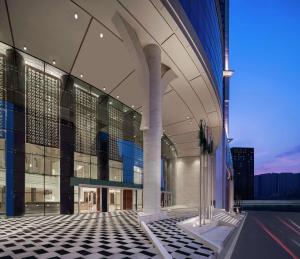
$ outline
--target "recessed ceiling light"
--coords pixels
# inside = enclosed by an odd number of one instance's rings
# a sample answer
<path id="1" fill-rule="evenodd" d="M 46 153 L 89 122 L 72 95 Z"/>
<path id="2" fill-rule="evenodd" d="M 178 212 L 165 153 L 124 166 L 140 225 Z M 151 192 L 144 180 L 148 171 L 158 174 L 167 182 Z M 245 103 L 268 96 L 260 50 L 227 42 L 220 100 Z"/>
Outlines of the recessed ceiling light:
<path id="1" fill-rule="evenodd" d="M 100 38 L 103 38 L 104 37 L 103 33 L 101 33 L 99 34 Z"/>
<path id="2" fill-rule="evenodd" d="M 74 17 L 76 21 L 79 17 L 77 13 L 75 13 L 74 16 Z"/>
<path id="3" fill-rule="evenodd" d="M 81 73 L 80 77 L 83 78 L 83 75 Z"/>
<path id="4" fill-rule="evenodd" d="M 134 108 L 136 106 L 133 105 L 130 107 Z"/>
<path id="5" fill-rule="evenodd" d="M 55 59 L 54 61 L 53 59 L 52 64 L 55 65 L 56 63 Z"/>
<path id="6" fill-rule="evenodd" d="M 189 115 L 188 117 L 187 115 L 186 119 L 190 119 Z"/>
<path id="7" fill-rule="evenodd" d="M 24 51 L 27 51 L 27 47 L 25 46 L 23 47 Z"/>
<path id="8" fill-rule="evenodd" d="M 103 88 L 104 92 L 106 89 L 104 86 Z"/>
<path id="9" fill-rule="evenodd" d="M 119 99 L 119 96 L 116 96 L 117 99 Z"/>

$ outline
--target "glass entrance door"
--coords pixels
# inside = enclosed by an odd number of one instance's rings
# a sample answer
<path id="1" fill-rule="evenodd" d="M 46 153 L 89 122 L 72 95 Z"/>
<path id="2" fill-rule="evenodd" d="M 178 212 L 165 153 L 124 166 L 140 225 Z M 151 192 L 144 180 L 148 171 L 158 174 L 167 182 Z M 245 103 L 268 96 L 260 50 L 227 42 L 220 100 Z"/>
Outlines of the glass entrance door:
<path id="1" fill-rule="evenodd" d="M 6 200 L 5 193 L 5 187 L 0 185 L 0 214 L 4 214 L 5 212 L 5 198 Z"/>
<path id="2" fill-rule="evenodd" d="M 98 207 L 97 203 L 99 200 L 99 196 L 98 198 L 99 192 L 97 192 L 97 188 L 84 187 L 80 187 L 79 207 L 79 212 L 82 213 L 88 213 L 97 212 L 99 209 L 99 205 Z"/>
<path id="3" fill-rule="evenodd" d="M 111 212 L 116 210 L 120 210 L 121 208 L 121 199 L 122 191 L 120 189 L 116 189 L 110 188 L 109 191 L 109 211 Z"/>

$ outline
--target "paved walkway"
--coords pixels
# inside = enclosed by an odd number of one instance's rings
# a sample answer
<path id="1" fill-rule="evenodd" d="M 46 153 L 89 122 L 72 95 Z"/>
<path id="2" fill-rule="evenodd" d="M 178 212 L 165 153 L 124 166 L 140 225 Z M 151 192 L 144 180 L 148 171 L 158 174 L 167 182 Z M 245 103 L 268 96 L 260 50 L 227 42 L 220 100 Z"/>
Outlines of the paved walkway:
<path id="1" fill-rule="evenodd" d="M 198 215 L 198 210 L 175 210 L 169 212 L 168 215 L 171 218 L 158 221 L 148 224 L 148 225 L 151 230 L 159 239 L 172 257 L 177 259 L 188 258 L 214 258 L 214 253 L 211 249 L 206 247 L 202 244 L 190 236 L 189 236 L 182 230 L 177 227 L 176 224 L 178 222 Z"/>
<path id="2" fill-rule="evenodd" d="M 25 258 L 29 259 L 40 258 L 117 258 L 135 258 L 139 259 L 146 258 L 159 258 L 158 253 L 144 234 L 137 222 L 137 213 L 130 211 L 121 211 L 114 213 L 98 213 L 67 216 L 60 215 L 56 216 L 23 217 L 19 218 L 1 220 L 0 227 L 0 258 Z"/>

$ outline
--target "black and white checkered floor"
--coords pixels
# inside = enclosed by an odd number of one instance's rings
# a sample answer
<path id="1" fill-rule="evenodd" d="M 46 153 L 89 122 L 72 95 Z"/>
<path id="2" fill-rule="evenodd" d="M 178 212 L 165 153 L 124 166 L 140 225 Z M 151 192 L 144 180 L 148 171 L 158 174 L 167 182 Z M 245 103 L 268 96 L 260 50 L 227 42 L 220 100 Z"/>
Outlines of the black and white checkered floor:
<path id="1" fill-rule="evenodd" d="M 148 224 L 148 226 L 165 247 L 169 253 L 172 257 L 177 259 L 188 258 L 214 258 L 214 253 L 211 249 L 206 247 L 202 244 L 186 234 L 180 229 L 176 225 L 177 222 L 182 221 L 186 219 L 196 215 L 195 213 L 190 212 L 188 216 L 182 216 L 184 212 L 179 214 L 177 213 L 173 213 L 172 218 L 162 220 L 158 221 Z"/>
<path id="2" fill-rule="evenodd" d="M 137 222 L 137 213 L 130 211 L 122 211 L 113 213 L 102 213 L 84 214 L 69 216 L 52 216 L 26 217 L 0 220 L 0 258 L 25 258 L 29 259 L 40 258 L 139 258 L 160 258 L 157 252 L 140 228 Z"/>

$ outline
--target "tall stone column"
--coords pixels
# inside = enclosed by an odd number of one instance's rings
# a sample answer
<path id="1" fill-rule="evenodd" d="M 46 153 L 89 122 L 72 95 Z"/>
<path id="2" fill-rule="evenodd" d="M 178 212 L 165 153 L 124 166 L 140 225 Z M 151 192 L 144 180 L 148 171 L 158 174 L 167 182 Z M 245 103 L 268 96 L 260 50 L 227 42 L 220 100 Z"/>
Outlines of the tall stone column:
<path id="1" fill-rule="evenodd" d="M 143 132 L 144 164 L 144 181 L 143 185 L 144 189 L 143 198 L 143 214 L 160 214 L 161 179 L 160 173 L 161 167 L 161 145 L 162 123 L 162 98 L 166 85 L 176 78 L 176 74 L 166 66 L 162 66 L 161 61 L 161 54 L 160 47 L 154 44 L 150 44 L 143 48 L 142 47 L 135 31 L 127 21 L 117 12 L 112 20 L 120 34 L 135 66 L 135 72 L 140 85 L 143 89 L 144 95 L 144 101 L 142 121 L 140 128 Z"/>
<path id="2" fill-rule="evenodd" d="M 162 122 L 162 100 L 161 77 L 161 50 L 157 45 L 152 44 L 145 46 L 144 51 L 149 71 L 149 86 L 150 90 L 149 101 L 149 108 L 150 112 L 149 121 L 149 129 L 144 131 L 143 137 L 144 159 L 144 181 L 143 185 L 144 189 L 143 198 L 143 212 L 147 214 L 155 214 L 160 213 L 161 185 L 161 144 Z"/>
<path id="3" fill-rule="evenodd" d="M 5 86 L 7 103 L 6 110 L 7 108 L 6 123 L 6 189 L 6 212 L 7 216 L 20 216 L 24 214 L 25 204 L 24 198 L 25 188 L 25 63 L 23 57 L 14 49 L 10 49 L 6 51 L 6 66 L 7 68 L 5 73 L 6 81 Z"/>

